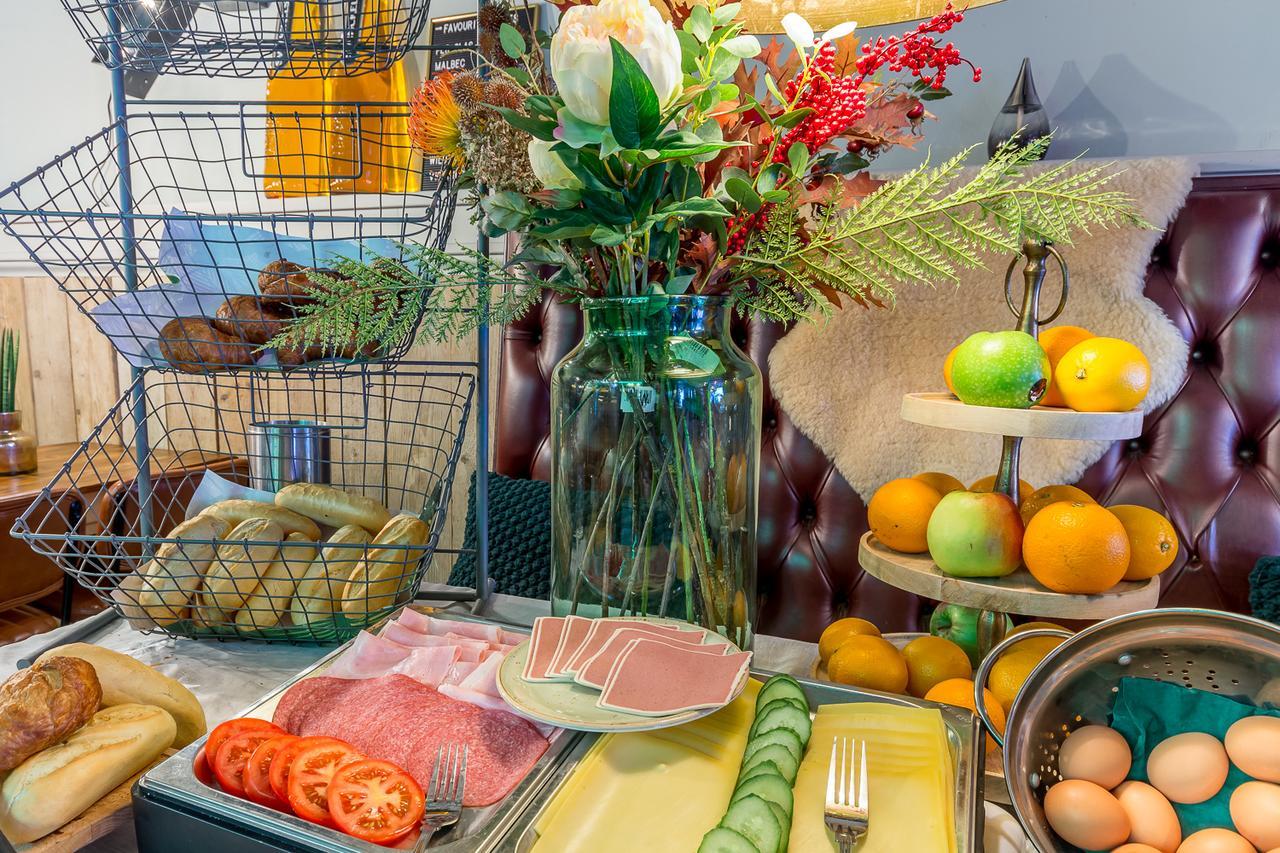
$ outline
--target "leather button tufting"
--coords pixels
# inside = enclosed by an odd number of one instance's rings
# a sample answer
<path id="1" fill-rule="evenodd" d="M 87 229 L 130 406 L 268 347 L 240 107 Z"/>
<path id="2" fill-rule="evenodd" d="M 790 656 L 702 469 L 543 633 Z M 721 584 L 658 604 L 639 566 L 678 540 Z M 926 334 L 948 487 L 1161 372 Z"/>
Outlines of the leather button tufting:
<path id="1" fill-rule="evenodd" d="M 1131 453 L 1136 454 L 1142 453 L 1145 449 L 1143 442 L 1140 438 L 1129 439 L 1127 447 Z"/>
<path id="2" fill-rule="evenodd" d="M 1258 443 L 1250 439 L 1251 440 L 1243 440 L 1238 444 L 1236 452 L 1237 459 L 1244 465 L 1251 465 L 1256 461 Z"/>
<path id="3" fill-rule="evenodd" d="M 1168 261 L 1168 247 L 1166 243 L 1161 242 L 1154 247 L 1150 258 L 1150 264 L 1158 266 L 1163 265 Z"/>
<path id="4" fill-rule="evenodd" d="M 1261 248 L 1259 255 L 1259 261 L 1262 266 L 1267 267 L 1273 267 L 1280 264 L 1280 251 L 1275 243 L 1268 243 Z"/>

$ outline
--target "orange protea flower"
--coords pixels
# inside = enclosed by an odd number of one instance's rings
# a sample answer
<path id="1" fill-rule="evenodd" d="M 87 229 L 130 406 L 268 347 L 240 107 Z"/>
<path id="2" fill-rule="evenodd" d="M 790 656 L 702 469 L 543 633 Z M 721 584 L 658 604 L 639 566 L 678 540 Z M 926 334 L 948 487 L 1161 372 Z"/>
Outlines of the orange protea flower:
<path id="1" fill-rule="evenodd" d="M 451 89 L 453 75 L 447 71 L 434 78 L 423 80 L 411 99 L 408 123 L 409 136 L 415 146 L 428 156 L 447 158 L 457 167 L 463 166 L 464 158 L 461 144 L 460 111 Z"/>

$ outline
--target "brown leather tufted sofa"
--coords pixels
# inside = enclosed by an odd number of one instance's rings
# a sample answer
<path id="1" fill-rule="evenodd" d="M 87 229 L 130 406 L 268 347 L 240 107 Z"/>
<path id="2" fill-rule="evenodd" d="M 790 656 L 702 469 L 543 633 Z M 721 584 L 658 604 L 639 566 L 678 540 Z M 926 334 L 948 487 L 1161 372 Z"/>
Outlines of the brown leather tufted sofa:
<path id="1" fill-rule="evenodd" d="M 1247 611 L 1247 576 L 1258 555 L 1280 553 L 1280 319 L 1280 175 L 1198 179 L 1186 206 L 1152 255 L 1146 293 L 1160 304 L 1192 344 L 1192 358 L 1183 386 L 1171 401 L 1147 418 L 1142 437 L 1117 444 L 1087 472 L 1080 485 L 1106 503 L 1140 503 L 1169 514 L 1183 543 L 1177 563 L 1166 577 L 1161 603 Z M 813 640 L 833 618 L 852 614 L 872 619 L 885 630 L 917 630 L 929 604 L 863 574 L 857 562 L 857 541 L 866 528 L 865 505 L 826 458 L 790 421 L 767 392 L 764 410 L 759 529 L 760 629 L 766 633 Z M 550 298 L 505 331 L 496 419 L 495 471 L 508 476 L 549 479 L 549 380 L 555 365 L 580 339 L 582 323 L 574 306 Z M 738 321 L 735 340 L 766 374 L 768 353 L 785 330 L 774 324 Z"/>

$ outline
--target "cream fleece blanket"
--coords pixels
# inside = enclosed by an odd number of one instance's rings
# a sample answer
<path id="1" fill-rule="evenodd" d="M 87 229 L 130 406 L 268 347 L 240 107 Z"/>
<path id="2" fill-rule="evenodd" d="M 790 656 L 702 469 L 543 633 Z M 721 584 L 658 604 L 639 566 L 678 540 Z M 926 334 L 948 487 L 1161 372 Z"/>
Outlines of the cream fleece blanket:
<path id="1" fill-rule="evenodd" d="M 822 449 L 865 501 L 885 481 L 924 471 L 944 471 L 967 483 L 997 471 L 1001 438 L 910 424 L 898 417 L 904 393 L 945 389 L 941 369 L 949 349 L 973 332 L 1013 328 L 1015 321 L 1004 302 L 1001 279 L 1010 258 L 990 256 L 984 269 L 961 272 L 959 284 L 901 288 L 891 310 L 845 308 L 826 323 L 800 324 L 776 345 L 769 359 L 771 389 L 792 421 Z M 1064 314 L 1054 323 L 1083 326 L 1098 335 L 1129 339 L 1147 355 L 1152 367 L 1152 385 L 1142 407 L 1147 413 L 1167 401 L 1181 385 L 1189 346 L 1158 305 L 1143 296 L 1145 270 L 1161 232 L 1125 228 L 1082 234 L 1074 246 L 1058 246 L 1070 269 L 1072 287 Z M 1111 186 L 1129 193 L 1149 222 L 1164 228 L 1171 221 L 1189 193 L 1196 166 L 1180 158 L 1125 161 Z M 1025 441 L 1021 457 L 1021 478 L 1037 486 L 1073 482 L 1107 450 L 1108 442 L 1074 442 L 1038 439 Z M 1042 298 L 1042 314 L 1056 306 L 1060 279 L 1051 258 Z M 1022 287 L 1021 269 L 1014 270 L 1014 299 Z"/>

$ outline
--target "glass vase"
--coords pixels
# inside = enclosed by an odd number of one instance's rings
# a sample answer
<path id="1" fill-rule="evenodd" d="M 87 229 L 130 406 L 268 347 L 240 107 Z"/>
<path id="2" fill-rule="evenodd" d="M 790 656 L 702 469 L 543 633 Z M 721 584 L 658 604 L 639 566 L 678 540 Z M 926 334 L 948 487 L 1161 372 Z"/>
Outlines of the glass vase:
<path id="1" fill-rule="evenodd" d="M 21 411 L 0 412 L 0 476 L 16 475 L 37 471 L 37 441 L 35 437 L 21 429 Z"/>
<path id="2" fill-rule="evenodd" d="M 728 300 L 722 296 L 663 296 L 589 299 L 583 302 L 584 338 L 557 366 L 552 377 L 552 608 L 555 615 L 604 616 L 662 616 L 690 621 L 722 634 L 745 649 L 752 645 L 756 612 L 756 537 L 762 384 L 760 373 L 730 339 Z"/>

